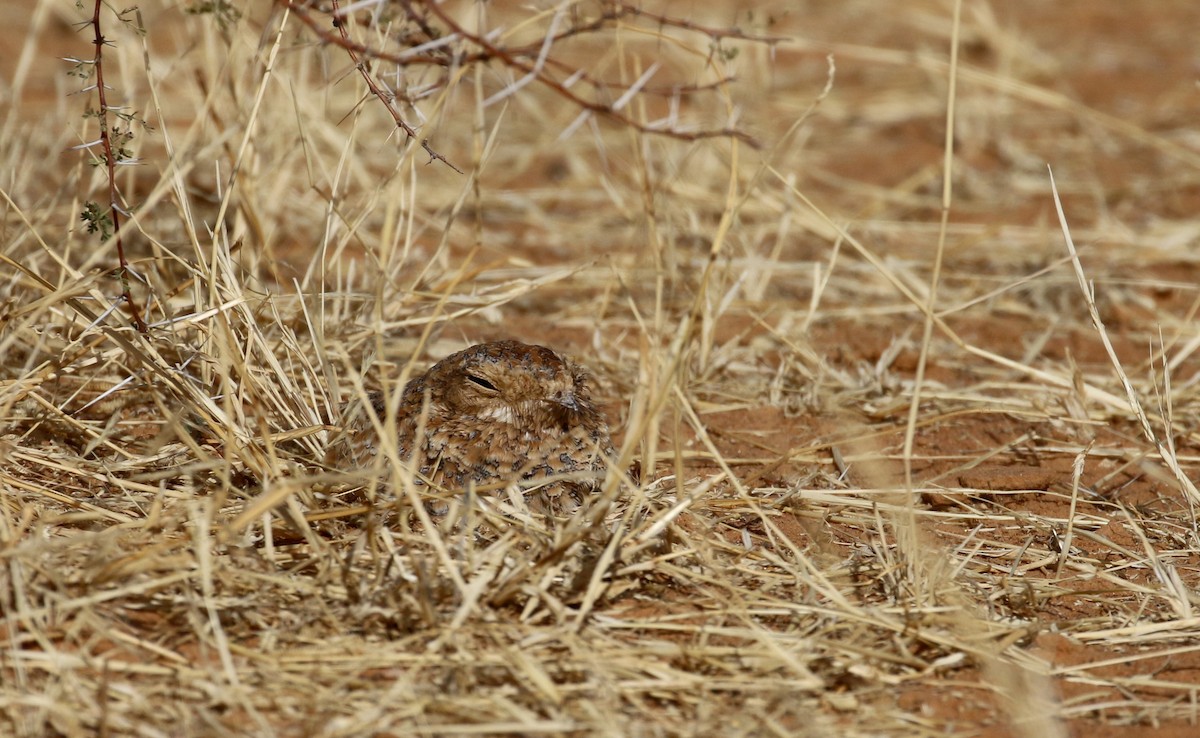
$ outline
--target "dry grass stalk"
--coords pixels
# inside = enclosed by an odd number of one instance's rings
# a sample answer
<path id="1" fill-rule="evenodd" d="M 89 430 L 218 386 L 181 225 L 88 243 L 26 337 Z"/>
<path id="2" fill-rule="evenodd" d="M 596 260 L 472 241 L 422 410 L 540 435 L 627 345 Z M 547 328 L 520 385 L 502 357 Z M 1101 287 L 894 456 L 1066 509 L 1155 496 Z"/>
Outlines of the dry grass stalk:
<path id="1" fill-rule="evenodd" d="M 1143 235 L 1087 222 L 1074 232 L 1108 242 L 1083 254 L 1104 283 L 1093 290 L 1058 203 L 1068 255 L 1035 223 L 956 223 L 941 214 L 1018 202 L 1048 182 L 1026 169 L 995 185 L 973 161 L 973 128 L 1002 115 L 1013 127 L 1002 144 L 1012 165 L 1041 155 L 1011 104 L 1106 130 L 1114 147 L 1147 146 L 1178 168 L 1194 155 L 1160 133 L 1073 102 L 1027 73 L 947 59 L 948 38 L 1022 49 L 987 13 L 921 15 L 922 52 L 806 40 L 799 18 L 677 16 L 619 3 L 560 2 L 538 10 L 466 3 L 343 4 L 335 33 L 312 4 L 287 3 L 220 22 L 165 6 L 143 7 L 146 39 L 114 35 L 103 62 L 132 108 L 153 112 L 157 133 L 131 142 L 144 166 L 115 176 L 131 208 L 122 250 L 66 227 L 105 180 L 79 165 L 31 177 L 31 156 L 50 160 L 94 133 L 28 101 L 33 66 L 14 67 L 1 139 L 0 338 L 0 733 L 47 734 L 932 734 L 967 721 L 1004 723 L 1016 735 L 1048 735 L 1106 722 L 1194 720 L 1194 680 L 1169 668 L 1196 658 L 1195 441 L 1185 427 L 1197 410 L 1194 286 L 1170 274 L 1178 253 L 1144 249 Z M 567 349 L 594 370 L 622 444 L 601 492 L 579 516 L 555 521 L 500 490 L 464 495 L 421 487 L 387 441 L 374 468 L 350 471 L 325 462 L 347 407 L 376 387 L 396 395 L 408 376 L 467 343 L 510 335 Z M 897 121 L 937 130 L 940 154 L 896 184 L 852 178 L 831 163 L 855 153 L 834 128 L 884 142 Z M 122 259 L 146 278 L 145 333 L 130 327 L 112 273 Z M 393 131 L 397 119 L 458 169 L 431 165 Z M 955 722 L 925 704 L 947 690 L 979 712 Z M 30 22 L 42 34 L 65 10 L 40 0 Z M 896 73 L 884 95 L 863 82 L 862 65 Z M 1076 173 L 1062 179 L 1067 199 L 1091 186 Z M 1183 292 L 1191 303 L 1158 307 L 1163 291 Z M 450 505 L 444 520 L 426 511 L 430 495 Z M 377 430 L 394 437 L 394 405 Z"/>

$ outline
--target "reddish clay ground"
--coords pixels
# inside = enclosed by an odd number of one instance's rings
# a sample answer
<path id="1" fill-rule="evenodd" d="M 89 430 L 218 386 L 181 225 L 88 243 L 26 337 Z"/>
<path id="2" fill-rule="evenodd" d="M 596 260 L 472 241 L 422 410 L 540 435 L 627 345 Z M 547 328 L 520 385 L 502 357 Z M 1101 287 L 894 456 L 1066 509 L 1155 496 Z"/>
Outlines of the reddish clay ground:
<path id="1" fill-rule="evenodd" d="M 1023 0 L 966 6 L 972 20 L 962 46 L 964 69 L 1012 73 L 1025 87 L 1000 91 L 965 71 L 960 78 L 957 180 L 943 280 L 947 294 L 978 296 L 1005 286 L 1003 293 L 945 313 L 945 325 L 968 345 L 1018 363 L 1100 382 L 1114 396 L 1122 392 L 1064 257 L 1044 166 L 1052 165 L 1103 319 L 1126 371 L 1139 383 L 1153 371 L 1148 356 L 1160 338 L 1175 349 L 1193 338 L 1199 298 L 1195 232 L 1185 232 L 1200 210 L 1196 28 L 1200 28 L 1200 3 L 1172 0 L 1137 5 Z M 926 368 L 927 391 L 911 457 L 920 533 L 932 551 L 953 551 L 970 604 L 1013 631 L 971 634 L 982 643 L 1006 637 L 1049 666 L 1048 685 L 1071 736 L 1183 738 L 1199 732 L 1200 652 L 1188 627 L 1122 642 L 1118 624 L 1187 623 L 1163 598 L 1144 594 L 1162 585 L 1143 560 L 1149 550 L 1176 569 L 1193 607 L 1200 576 L 1194 509 L 1129 416 L 1097 418 L 1094 401 L 1046 393 L 1044 413 L 1004 405 L 1005 397 L 1038 394 L 1031 377 L 964 350 L 939 329 Z M 913 3 L 912 13 L 870 2 L 814 2 L 780 15 L 778 32 L 801 40 L 777 47 L 775 79 L 759 83 L 768 92 L 797 96 L 797 114 L 824 84 L 826 53 L 837 58 L 836 87 L 811 125 L 797 184 L 877 252 L 912 266 L 912 284 L 926 286 L 940 212 L 944 71 L 913 61 L 919 54 L 944 52 L 949 3 Z M 914 378 L 920 357 L 921 317 L 895 293 L 865 280 L 863 290 L 834 291 L 805 335 L 806 347 L 826 363 L 822 379 L 783 371 L 786 401 L 773 405 L 734 368 L 707 379 L 699 394 L 713 405 L 700 411 L 710 438 L 749 489 L 844 491 L 902 489 L 907 396 L 896 388 Z M 908 735 L 1033 736 L 1039 723 L 1020 724 L 1026 704 L 1004 704 L 996 691 L 1004 676 L 984 658 L 952 659 L 923 675 L 913 669 L 952 653 L 932 637 L 905 654 L 878 658 L 869 677 L 834 660 L 809 665 L 827 687 L 815 703 L 831 730 L 870 731 L 859 719 L 863 708 L 902 718 L 885 731 Z M 877 542 L 871 530 L 845 522 L 870 505 L 847 495 L 847 507 L 815 509 L 801 499 L 778 510 L 774 526 L 815 561 L 863 560 L 839 573 L 864 607 L 892 605 L 904 583 L 866 552 Z M 537 305 L 513 304 L 498 323 L 469 317 L 455 327 L 478 340 L 514 335 L 588 355 L 587 338 L 574 323 L 546 325 L 546 313 L 586 320 L 594 306 L 565 282 L 542 289 Z M 773 338 L 761 319 L 809 304 L 813 281 L 777 277 L 757 302 L 736 305 L 715 329 L 715 343 L 745 347 L 745 360 L 773 370 L 786 364 L 788 349 L 750 349 Z M 633 619 L 676 618 L 679 623 L 706 621 L 689 593 L 650 576 L 633 595 L 612 597 L 606 614 Z M 48 21 L 24 103 L 31 111 L 63 104 L 50 57 L 85 53 L 64 17 Z M 709 506 L 704 516 L 685 511 L 676 522 L 681 535 L 712 536 L 731 547 L 770 536 L 760 519 L 737 512 L 722 518 Z M 495 175 L 483 185 L 507 193 L 566 187 L 568 164 L 549 152 L 515 176 Z M 305 269 L 307 236 L 294 233 L 259 276 L 283 285 Z M 1180 401 L 1173 431 L 1175 448 L 1195 477 L 1197 405 Z M 601 370 L 607 410 L 619 428 L 634 373 Z M 508 260 L 554 261 L 555 251 L 489 243 L 475 256 L 479 265 Z M 827 241 L 805 231 L 786 245 L 786 261 L 822 263 L 830 253 Z M 0 10 L 0 47 L 19 50 L 28 31 L 18 6 Z M 700 449 L 700 438 L 684 423 L 662 429 L 662 448 Z M 1172 366 L 1172 384 L 1185 387 L 1200 374 L 1200 357 L 1193 352 Z M 577 217 L 578 202 L 538 201 L 548 221 Z M 491 232 L 526 235 L 499 207 L 488 213 Z M 785 731 L 802 732 L 808 725 L 766 697 Z M 852 642 L 854 625 L 841 622 L 811 636 Z M 612 312 L 625 297 L 650 294 L 649 282 L 613 291 Z M 1093 568 L 1059 571 L 1063 545 Z M 700 479 L 719 467 L 700 457 L 686 461 L 688 473 Z M 854 390 L 827 378 L 836 372 L 870 378 Z M 148 611 L 130 627 L 151 634 L 162 624 Z M 614 253 L 639 247 L 614 226 Z M 1043 247 L 1006 246 L 1006 232 L 1031 244 L 1041 228 Z M 1092 445 L 1077 486 L 1072 473 L 1080 450 Z M 280 718 L 283 734 L 298 734 L 313 726 Z M 0 57 L 0 79 L 11 79 L 17 59 Z M 1016 282 L 1052 266 L 1058 279 Z M 213 656 L 176 643 L 178 653 L 201 660 Z M 880 503 L 907 504 L 902 495 L 879 493 Z M 688 673 L 706 673 L 685 659 L 672 665 Z M 916 98 L 935 101 L 915 112 L 904 106 Z M 707 252 L 705 234 L 696 235 L 695 254 Z M 385 683 L 391 671 L 357 675 Z M 635 333 L 611 337 L 636 348 Z M 749 119 L 769 135 L 773 121 Z M 671 473 L 671 462 L 642 475 Z"/>

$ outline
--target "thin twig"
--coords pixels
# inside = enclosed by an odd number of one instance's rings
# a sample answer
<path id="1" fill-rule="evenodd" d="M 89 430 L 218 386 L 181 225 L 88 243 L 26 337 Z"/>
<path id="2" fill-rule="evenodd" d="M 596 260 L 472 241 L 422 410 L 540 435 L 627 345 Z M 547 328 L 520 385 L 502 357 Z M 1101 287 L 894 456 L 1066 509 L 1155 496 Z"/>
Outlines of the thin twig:
<path id="1" fill-rule="evenodd" d="M 438 160 L 458 173 L 463 175 L 463 171 L 453 164 L 444 156 L 432 148 L 427 139 L 420 137 L 415 129 L 407 123 L 394 106 L 395 95 L 384 91 L 380 85 L 376 82 L 367 66 L 349 38 L 345 20 L 340 17 L 338 0 L 332 0 L 334 26 L 338 29 L 343 42 L 342 46 L 350 57 L 373 95 L 378 98 L 391 115 L 397 126 L 403 130 L 410 141 L 417 140 L 430 157 L 430 161 Z M 303 9 L 291 0 L 284 0 L 288 7 L 297 11 L 307 23 Z"/>
<path id="2" fill-rule="evenodd" d="M 494 44 L 483 35 L 471 33 L 458 24 L 436 3 L 432 3 L 427 7 L 454 33 L 484 50 L 492 57 L 499 59 L 510 67 L 531 76 L 545 86 L 582 109 L 607 118 L 642 133 L 660 135 L 686 141 L 694 141 L 712 138 L 732 138 L 740 140 L 754 148 L 760 148 L 761 144 L 746 132 L 733 128 L 709 129 L 687 132 L 671 128 L 656 128 L 638 121 L 619 112 L 616 105 L 587 99 L 573 92 L 565 85 L 547 74 L 534 63 L 527 62 L 510 51 Z"/>
<path id="3" fill-rule="evenodd" d="M 644 18 L 664 27 L 675 28 L 705 35 L 715 43 L 728 38 L 771 44 L 779 43 L 783 38 L 754 36 L 735 28 L 710 28 L 684 20 L 647 12 L 623 3 L 610 4 L 595 18 L 559 31 L 553 30 L 535 43 L 509 48 L 494 43 L 486 33 L 470 33 L 453 20 L 438 3 L 402 2 L 406 17 L 421 30 L 414 36 L 430 41 L 456 37 L 476 48 L 470 52 L 446 43 L 427 49 L 424 41 L 409 51 L 390 53 L 353 40 L 349 37 L 336 0 L 332 4 L 336 34 L 328 31 L 312 13 L 309 5 L 299 0 L 279 0 L 324 42 L 339 46 L 345 50 L 367 82 L 370 91 L 384 103 L 400 128 L 411 138 L 418 138 L 416 131 L 403 120 L 392 104 L 395 97 L 414 103 L 400 92 L 385 91 L 371 76 L 363 60 L 368 58 L 391 62 L 402 66 L 419 65 L 448 67 L 497 61 L 550 89 L 582 110 L 582 115 L 598 115 L 641 132 L 687 141 L 715 138 L 736 138 L 757 149 L 761 145 L 753 136 L 735 127 L 687 131 L 644 124 L 621 112 L 622 105 L 603 101 L 609 98 L 625 101 L 629 93 L 677 96 L 691 92 L 714 90 L 734 80 L 728 75 L 713 83 L 663 87 L 634 87 L 606 82 L 544 53 L 546 49 L 567 39 L 601 31 L 626 18 Z M 596 97 L 591 99 L 570 89 L 581 82 L 590 86 Z M 445 32 L 434 29 L 426 20 L 429 15 L 436 17 L 446 28 Z M 451 165 L 423 140 L 422 145 L 430 156 Z M 548 70 L 564 76 L 562 81 Z"/>
<path id="4" fill-rule="evenodd" d="M 93 63 L 96 77 L 96 85 L 99 108 L 97 118 L 104 161 L 107 169 L 108 189 L 108 208 L 112 223 L 119 264 L 118 274 L 122 291 L 122 299 L 128 304 L 134 325 L 139 332 L 146 333 L 148 329 L 132 296 L 129 281 L 129 269 L 123 242 L 121 211 L 116 181 L 115 160 L 108 121 L 109 109 L 106 96 L 103 67 L 103 47 L 109 43 L 102 33 L 100 16 L 103 5 L 102 0 L 95 0 L 93 17 L 91 23 L 94 30 L 94 38 L 95 54 Z"/>

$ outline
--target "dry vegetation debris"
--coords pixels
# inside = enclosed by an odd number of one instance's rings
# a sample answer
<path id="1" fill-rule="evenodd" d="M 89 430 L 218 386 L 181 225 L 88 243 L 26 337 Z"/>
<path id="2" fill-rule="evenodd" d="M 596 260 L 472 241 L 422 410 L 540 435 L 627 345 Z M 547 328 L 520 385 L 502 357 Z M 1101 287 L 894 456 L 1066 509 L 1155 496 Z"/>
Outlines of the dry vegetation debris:
<path id="1" fill-rule="evenodd" d="M 1185 77 L 1189 47 L 1161 35 L 1159 56 L 1127 40 L 1096 53 L 1087 41 L 1134 22 L 1148 32 L 1200 20 L 1191 4 L 1171 1 L 1132 20 L 1086 4 L 913 2 L 893 17 L 864 1 L 703 8 L 570 1 L 532 6 L 445 2 L 277 3 L 240 12 L 227 3 L 152 4 L 116 16 L 96 2 L 100 27 L 72 7 L 40 0 L 27 15 L 3 9 L 12 56 L 0 69 L 0 260 L 0 732 L 15 735 L 1062 735 L 1191 735 L 1198 713 L 1196 458 L 1196 180 L 1195 93 L 1157 77 L 1152 88 L 1089 76 L 1098 64 Z M 444 522 L 429 517 L 406 471 L 352 472 L 325 461 L 347 402 L 473 342 L 511 336 L 572 352 L 593 370 L 622 448 L 599 496 L 579 516 L 555 521 L 505 497 L 458 498 Z M 88 39 L 99 37 L 106 79 L 98 88 Z"/>

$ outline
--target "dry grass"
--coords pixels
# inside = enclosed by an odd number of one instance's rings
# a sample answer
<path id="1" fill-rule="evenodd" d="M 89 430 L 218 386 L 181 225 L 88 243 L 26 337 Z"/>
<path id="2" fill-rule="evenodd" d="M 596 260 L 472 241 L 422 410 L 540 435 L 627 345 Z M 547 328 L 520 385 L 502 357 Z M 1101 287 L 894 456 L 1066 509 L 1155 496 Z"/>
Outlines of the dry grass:
<path id="1" fill-rule="evenodd" d="M 144 6 L 145 39 L 113 22 L 105 62 L 114 96 L 156 126 L 130 143 L 141 165 L 117 168 L 117 183 L 133 214 L 122 236 L 148 333 L 134 331 L 120 297 L 115 244 L 79 229 L 79 214 L 108 184 L 76 146 L 96 136 L 69 84 L 47 95 L 53 57 L 87 52 L 73 8 L 38 0 L 0 94 L 14 104 L 1 122 L 0 449 L 0 733 L 24 735 L 1061 735 L 1118 726 L 1194 730 L 1198 715 L 1196 463 L 1197 361 L 1194 225 L 1158 199 L 1165 188 L 1195 187 L 1195 143 L 1099 108 L 1080 107 L 1058 87 L 1063 61 L 981 4 L 953 23 L 954 3 L 914 2 L 905 20 L 853 20 L 861 4 L 799 16 L 769 3 L 735 20 L 744 32 L 784 41 L 723 40 L 634 18 L 562 52 L 603 78 L 643 86 L 621 109 L 627 123 L 589 115 L 505 65 L 465 66 L 419 102 L 429 142 L 462 176 L 398 137 L 345 54 L 278 9 L 224 27 L 171 5 Z M 430 521 L 402 464 L 347 471 L 324 463 L 346 403 L 468 343 L 509 335 L 574 352 L 597 374 L 622 450 L 599 499 L 573 520 L 547 520 L 509 499 L 464 500 L 454 527 Z M 512 45 L 540 38 L 570 4 L 517 13 L 472 4 L 463 22 L 503 25 Z M 1119 202 L 1079 126 L 1115 161 L 1155 157 L 1150 175 L 1130 165 Z M 682 140 L 649 131 L 667 125 L 680 132 L 740 127 L 764 147 L 731 137 Z M 732 12 L 693 10 L 688 20 L 711 29 L 732 25 Z M 1057 219 L 1045 164 L 1052 163 L 1063 200 Z M 693 84 L 712 87 L 673 99 L 653 91 Z M 952 37 L 974 54 L 951 64 Z M 378 31 L 354 25 L 349 34 L 371 44 Z M 957 133 L 954 150 L 943 144 L 948 117 Z"/>

